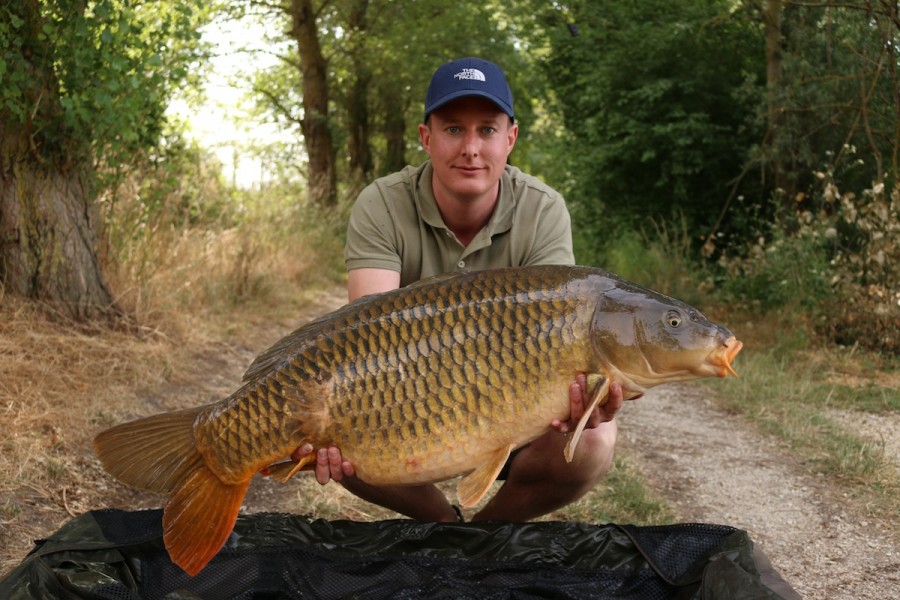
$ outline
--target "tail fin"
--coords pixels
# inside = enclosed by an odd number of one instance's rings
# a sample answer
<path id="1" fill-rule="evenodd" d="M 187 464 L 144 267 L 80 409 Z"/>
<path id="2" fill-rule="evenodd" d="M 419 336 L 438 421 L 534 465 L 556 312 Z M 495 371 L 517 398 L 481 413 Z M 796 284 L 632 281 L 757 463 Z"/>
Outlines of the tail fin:
<path id="1" fill-rule="evenodd" d="M 195 470 L 170 498 L 164 512 L 163 521 L 165 545 L 172 561 L 193 577 L 204 568 L 225 543 L 234 527 L 242 501 L 248 488 L 250 479 L 238 484 L 230 485 L 224 483 L 205 466 Z"/>
<path id="2" fill-rule="evenodd" d="M 94 446 L 104 468 L 113 476 L 129 485 L 171 495 L 163 516 L 164 541 L 172 561 L 192 576 L 199 572 L 221 548 L 232 530 L 251 478 L 235 484 L 224 483 L 209 469 L 194 442 L 193 427 L 196 417 L 205 407 L 190 409 L 157 415 L 116 426 L 97 435 Z"/>
<path id="3" fill-rule="evenodd" d="M 161 493 L 170 493 L 193 471 L 204 462 L 196 449 L 193 432 L 194 421 L 204 407 L 160 414 L 115 426 L 98 434 L 94 441 L 95 450 L 105 470 L 121 481 L 132 486 Z"/>

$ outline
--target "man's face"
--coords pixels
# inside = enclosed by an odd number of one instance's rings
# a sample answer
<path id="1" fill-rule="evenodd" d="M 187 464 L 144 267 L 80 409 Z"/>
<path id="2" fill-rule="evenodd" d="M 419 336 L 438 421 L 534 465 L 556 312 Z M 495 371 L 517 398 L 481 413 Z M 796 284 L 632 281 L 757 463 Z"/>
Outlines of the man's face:
<path id="1" fill-rule="evenodd" d="M 420 139 L 425 150 L 432 160 L 434 172 L 433 184 L 436 197 L 446 199 L 453 198 L 464 201 L 475 201 L 487 197 L 496 198 L 498 183 L 517 138 L 518 128 L 503 111 L 487 99 L 479 97 L 464 97 L 447 104 L 432 113 L 428 122 L 419 126 Z"/>

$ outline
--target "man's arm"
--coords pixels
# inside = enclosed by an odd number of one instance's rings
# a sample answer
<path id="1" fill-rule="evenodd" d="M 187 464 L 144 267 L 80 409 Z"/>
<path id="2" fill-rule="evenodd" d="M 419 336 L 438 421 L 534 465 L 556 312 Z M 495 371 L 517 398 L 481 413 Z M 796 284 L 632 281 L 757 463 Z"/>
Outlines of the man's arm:
<path id="1" fill-rule="evenodd" d="M 348 300 L 351 302 L 363 296 L 371 294 L 384 292 L 399 288 L 400 282 L 400 273 L 389 269 L 369 268 L 358 268 L 349 270 L 348 275 Z"/>

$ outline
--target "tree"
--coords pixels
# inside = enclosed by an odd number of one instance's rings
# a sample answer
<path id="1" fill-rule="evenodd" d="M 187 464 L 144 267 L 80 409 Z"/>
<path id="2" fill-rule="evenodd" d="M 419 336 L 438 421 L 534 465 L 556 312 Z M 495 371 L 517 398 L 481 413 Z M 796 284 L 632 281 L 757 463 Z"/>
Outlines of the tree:
<path id="1" fill-rule="evenodd" d="M 196 48 L 196 17 L 189 3 L 158 3 L 134 7 L 120 0 L 67 1 L 55 0 L 20 0 L 0 7 L 0 76 L 4 82 L 0 96 L 0 284 L 5 292 L 49 302 L 76 319 L 90 318 L 115 312 L 114 302 L 104 282 L 97 256 L 96 207 L 93 201 L 98 185 L 98 174 L 112 166 L 126 165 L 134 153 L 155 144 L 160 132 L 167 93 L 188 75 L 184 66 Z"/>
<path id="2" fill-rule="evenodd" d="M 783 39 L 782 22 L 783 0 L 766 0 L 762 10 L 762 18 L 764 25 L 766 55 L 767 121 L 767 130 L 765 146 L 778 147 L 782 144 L 784 117 L 784 108 L 782 104 L 783 74 Z M 774 170 L 774 185 L 777 190 L 782 190 L 782 196 L 789 202 L 796 192 L 793 184 L 788 181 L 789 162 L 781 160 L 772 161 Z"/>
<path id="3" fill-rule="evenodd" d="M 815 181 L 813 173 L 825 169 L 841 168 L 843 184 L 859 190 L 875 181 L 896 180 L 900 170 L 900 136 L 896 125 L 900 116 L 900 83 L 897 76 L 897 68 L 900 19 L 896 3 L 891 1 L 800 2 L 768 0 L 761 10 L 774 48 L 780 38 L 780 65 L 769 59 L 769 130 L 764 149 L 767 166 L 788 193 L 787 202 L 795 202 L 797 193 L 808 194 Z M 861 159 L 866 166 L 852 164 Z"/>
<path id="4" fill-rule="evenodd" d="M 317 20 L 318 14 L 310 0 L 292 0 L 289 10 L 292 22 L 291 35 L 297 44 L 299 70 L 301 75 L 303 115 L 300 121 L 308 155 L 308 181 L 311 197 L 318 205 L 329 206 L 337 203 L 335 153 L 329 123 L 329 90 L 326 61 L 320 45 Z"/>
<path id="5" fill-rule="evenodd" d="M 595 249 L 610 239 L 603 235 L 615 222 L 644 223 L 651 219 L 664 222 L 680 212 L 687 218 L 689 230 L 705 232 L 718 215 L 733 179 L 740 173 L 760 135 L 755 119 L 764 81 L 764 42 L 759 24 L 733 11 L 733 3 L 726 0 L 651 0 L 635 3 L 566 2 L 568 13 L 562 16 L 555 6 L 534 9 L 548 36 L 549 55 L 545 63 L 546 73 L 557 96 L 567 132 L 565 155 L 571 186 L 566 195 L 579 211 L 579 228 L 592 234 Z M 565 27 L 568 19 L 577 29 Z"/>

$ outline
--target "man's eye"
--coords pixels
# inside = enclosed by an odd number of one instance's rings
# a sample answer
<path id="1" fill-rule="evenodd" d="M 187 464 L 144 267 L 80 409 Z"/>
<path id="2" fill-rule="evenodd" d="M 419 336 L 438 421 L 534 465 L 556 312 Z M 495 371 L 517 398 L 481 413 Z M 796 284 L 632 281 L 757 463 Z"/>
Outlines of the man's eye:
<path id="1" fill-rule="evenodd" d="M 484 127 L 481 132 L 485 135 L 490 135 L 496 132 L 496 129 L 492 127 Z"/>
<path id="2" fill-rule="evenodd" d="M 459 133 L 460 129 L 461 128 L 454 126 L 452 126 L 447 128 L 447 132 L 451 134 L 455 134 Z"/>

